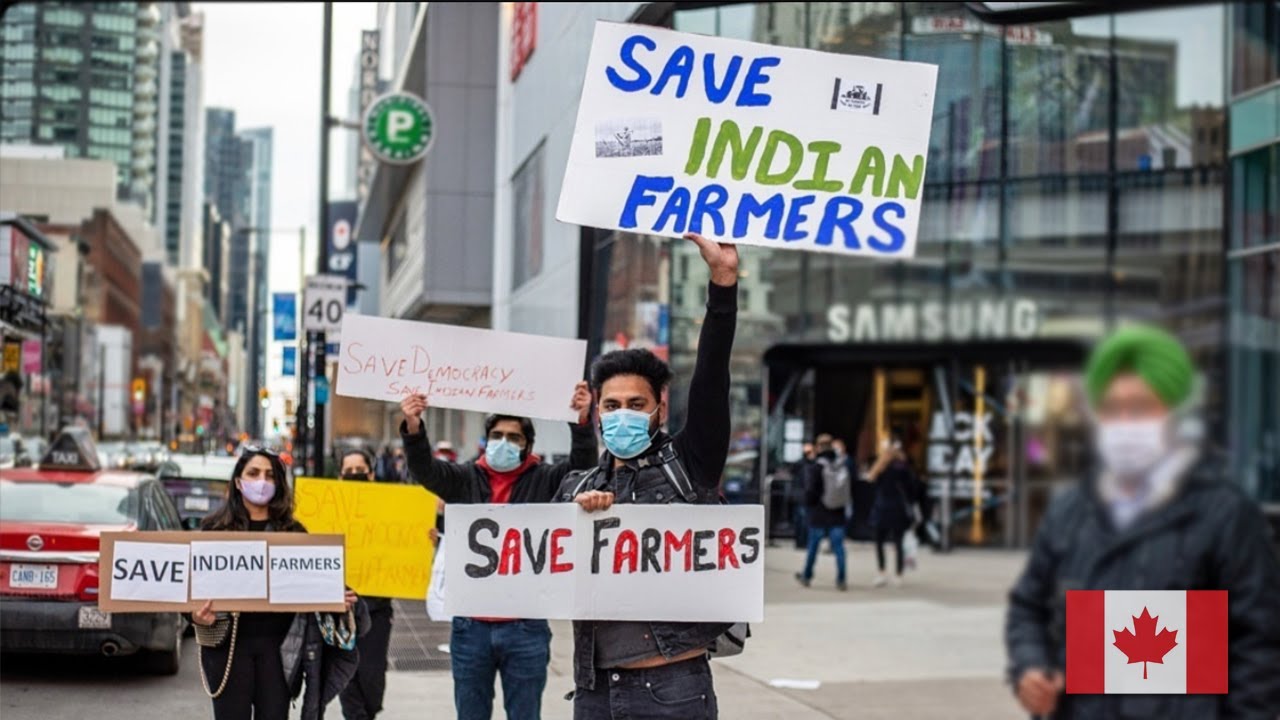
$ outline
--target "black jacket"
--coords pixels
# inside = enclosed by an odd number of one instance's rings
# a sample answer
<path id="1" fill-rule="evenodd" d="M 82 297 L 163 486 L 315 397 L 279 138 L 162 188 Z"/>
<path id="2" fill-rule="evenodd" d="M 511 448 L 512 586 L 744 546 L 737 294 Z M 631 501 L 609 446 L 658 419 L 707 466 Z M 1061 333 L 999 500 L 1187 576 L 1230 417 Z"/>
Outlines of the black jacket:
<path id="1" fill-rule="evenodd" d="M 1280 715 L 1280 562 L 1270 545 L 1263 515 L 1236 484 L 1224 479 L 1217 464 L 1203 461 L 1184 478 L 1182 487 L 1170 501 L 1136 520 L 1130 528 L 1115 530 L 1091 479 L 1054 500 L 1040 526 L 1025 570 L 1011 591 L 1005 631 L 1010 678 L 1014 685 L 1027 668 L 1064 669 L 1066 590 L 1227 590 L 1229 607 L 1229 695 L 1063 695 L 1054 720 L 1152 718 L 1164 720 L 1214 720 L 1218 718 L 1274 720 Z"/>
<path id="2" fill-rule="evenodd" d="M 719 488 L 730 442 L 729 365 L 736 322 L 736 286 L 727 288 L 709 284 L 707 311 L 700 335 L 694 372 L 690 381 L 687 416 L 684 428 L 672 438 L 661 432 L 654 439 L 649 455 L 624 461 L 621 467 L 614 469 L 615 458 L 608 452 L 603 453 L 596 472 L 584 481 L 582 474 L 575 473 L 564 480 L 556 499 L 569 503 L 579 490 L 600 489 L 615 492 L 615 503 L 666 504 L 675 502 L 718 503 L 720 495 Z M 701 648 L 707 648 L 730 627 L 731 623 L 650 622 L 653 636 L 663 656 L 670 658 Z M 593 689 L 595 679 L 595 621 L 574 621 L 574 679 L 578 688 Z M 674 449 L 692 484 L 693 498 L 683 498 L 660 467 L 650 462 L 655 454 L 668 445 Z"/>
<path id="3" fill-rule="evenodd" d="M 325 643 L 318 622 L 316 612 L 298 612 L 280 649 L 282 664 L 291 695 L 295 700 L 300 694 L 303 698 L 301 720 L 318 720 L 324 708 L 343 691 L 356 673 L 359 663 L 359 637 L 367 633 L 371 623 L 368 611 L 362 599 L 354 607 L 357 630 L 357 646 L 349 651 Z M 340 614 L 333 619 L 339 620 Z"/>
<path id="4" fill-rule="evenodd" d="M 448 503 L 476 504 L 490 502 L 492 493 L 488 473 L 473 461 L 456 463 L 434 458 L 423 423 L 416 434 L 409 435 L 403 422 L 400 427 L 410 478 L 422 485 Z M 595 466 L 598 450 L 593 426 L 571 423 L 570 428 L 572 438 L 570 459 L 553 465 L 539 463 L 528 468 L 516 481 L 511 494 L 511 503 L 546 503 L 552 500 L 563 478 L 573 469 L 587 469 Z"/>

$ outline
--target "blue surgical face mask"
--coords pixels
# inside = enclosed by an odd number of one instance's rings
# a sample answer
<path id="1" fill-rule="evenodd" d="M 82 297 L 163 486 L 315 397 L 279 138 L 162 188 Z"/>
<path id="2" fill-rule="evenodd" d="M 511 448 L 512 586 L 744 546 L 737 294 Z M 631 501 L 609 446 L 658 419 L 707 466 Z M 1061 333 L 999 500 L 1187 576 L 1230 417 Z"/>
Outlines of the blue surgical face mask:
<path id="1" fill-rule="evenodd" d="M 514 469 L 521 464 L 521 450 L 507 439 L 491 441 L 486 444 L 485 455 L 489 467 L 500 472 L 506 472 Z"/>
<path id="2" fill-rule="evenodd" d="M 607 450 L 617 458 L 626 459 L 634 458 L 648 449 L 652 442 L 650 421 L 656 411 L 648 414 L 627 409 L 619 409 L 601 415 L 602 435 Z"/>

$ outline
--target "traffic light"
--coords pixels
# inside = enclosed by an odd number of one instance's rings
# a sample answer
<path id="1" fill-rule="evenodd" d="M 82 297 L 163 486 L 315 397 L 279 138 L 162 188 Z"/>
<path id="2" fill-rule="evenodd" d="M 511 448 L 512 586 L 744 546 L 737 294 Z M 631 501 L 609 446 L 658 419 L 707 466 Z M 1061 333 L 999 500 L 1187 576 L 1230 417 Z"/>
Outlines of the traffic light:
<path id="1" fill-rule="evenodd" d="M 260 405 L 264 410 L 270 408 L 270 401 L 268 389 L 264 387 L 259 390 Z"/>
<path id="2" fill-rule="evenodd" d="M 145 400 L 146 388 L 146 382 L 144 378 L 135 378 L 132 383 L 132 397 L 134 402 L 139 403 L 143 402 Z"/>

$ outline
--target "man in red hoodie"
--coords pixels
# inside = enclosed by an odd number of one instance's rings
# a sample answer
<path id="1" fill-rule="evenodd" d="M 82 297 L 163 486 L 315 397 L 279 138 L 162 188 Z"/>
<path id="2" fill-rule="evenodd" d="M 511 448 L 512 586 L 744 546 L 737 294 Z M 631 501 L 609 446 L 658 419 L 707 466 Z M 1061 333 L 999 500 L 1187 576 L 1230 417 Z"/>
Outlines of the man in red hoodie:
<path id="1" fill-rule="evenodd" d="M 485 456 L 461 464 L 434 457 L 420 416 L 428 406 L 424 395 L 409 396 L 400 403 L 404 416 L 401 431 L 410 477 L 448 503 L 550 503 L 568 472 L 595 467 L 598 456 L 595 431 L 590 421 L 591 395 L 586 382 L 579 382 L 570 405 L 579 415 L 578 422 L 569 424 L 572 437 L 570 459 L 553 465 L 545 464 L 532 451 L 536 432 L 529 418 L 492 414 L 485 419 Z M 504 692 L 504 704 L 508 720 L 539 720 L 550 652 L 550 628 L 544 619 L 453 618 L 450 646 L 457 718 L 461 720 L 491 720 L 495 675 L 500 674 Z"/>

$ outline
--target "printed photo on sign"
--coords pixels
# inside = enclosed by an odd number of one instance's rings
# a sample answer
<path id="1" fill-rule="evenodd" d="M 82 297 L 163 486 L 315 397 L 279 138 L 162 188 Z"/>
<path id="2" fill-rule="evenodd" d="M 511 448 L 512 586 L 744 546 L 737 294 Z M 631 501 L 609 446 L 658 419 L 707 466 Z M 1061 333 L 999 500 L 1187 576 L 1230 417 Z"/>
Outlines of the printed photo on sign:
<path id="1" fill-rule="evenodd" d="M 597 123 L 595 128 L 596 138 L 596 148 L 595 152 L 597 157 L 633 157 L 661 155 L 663 150 L 662 125 L 658 118 L 632 118 L 616 120 L 604 120 Z"/>
<path id="2" fill-rule="evenodd" d="M 185 603 L 189 596 L 189 545 L 152 542 L 116 542 L 111 570 L 112 580 L 110 598 L 115 600 L 152 601 Z"/>
<path id="3" fill-rule="evenodd" d="M 597 22 L 556 217 L 560 222 L 675 238 L 691 231 L 736 244 L 888 258 L 910 258 L 915 252 L 937 80 L 937 66 L 712 37 L 641 25 Z"/>

